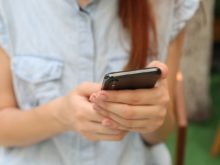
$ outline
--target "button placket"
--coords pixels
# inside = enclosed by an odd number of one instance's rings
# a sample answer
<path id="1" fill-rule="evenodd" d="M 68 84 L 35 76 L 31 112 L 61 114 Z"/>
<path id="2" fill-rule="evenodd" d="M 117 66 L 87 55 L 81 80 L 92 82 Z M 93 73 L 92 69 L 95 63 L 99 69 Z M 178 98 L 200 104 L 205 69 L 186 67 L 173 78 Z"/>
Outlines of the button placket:
<path id="1" fill-rule="evenodd" d="M 79 71 L 80 75 L 79 80 L 80 82 L 85 81 L 94 81 L 94 63 L 95 55 L 94 42 L 92 26 L 92 21 L 88 14 L 87 13 L 82 11 L 79 11 L 79 16 L 80 14 L 79 21 L 79 62 L 80 62 L 79 66 Z M 94 144 L 81 138 L 80 139 L 80 153 L 81 164 L 84 165 L 95 165 L 95 148 Z"/>
<path id="2" fill-rule="evenodd" d="M 94 42 L 92 26 L 92 21 L 91 19 L 85 12 L 79 11 L 79 16 L 80 14 L 79 21 L 79 53 L 80 71 L 79 69 L 80 75 L 80 82 L 83 81 L 94 81 L 94 63 L 95 55 Z"/>

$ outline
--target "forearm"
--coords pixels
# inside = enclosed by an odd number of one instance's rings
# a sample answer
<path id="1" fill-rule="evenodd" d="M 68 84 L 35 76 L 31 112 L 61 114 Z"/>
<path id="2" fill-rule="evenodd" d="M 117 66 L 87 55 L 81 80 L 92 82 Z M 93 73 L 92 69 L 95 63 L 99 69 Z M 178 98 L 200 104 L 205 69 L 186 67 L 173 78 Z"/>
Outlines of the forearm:
<path id="1" fill-rule="evenodd" d="M 141 136 L 146 143 L 151 145 L 156 144 L 162 142 L 164 142 L 166 139 L 170 134 L 173 130 L 175 126 L 175 120 L 173 112 L 173 107 L 171 102 L 168 107 L 168 110 L 167 115 L 165 119 L 164 123 L 157 131 L 147 134 L 141 134 Z"/>
<path id="2" fill-rule="evenodd" d="M 36 143 L 46 139 L 60 133 L 65 130 L 62 125 L 56 117 L 55 113 L 60 107 L 60 98 L 59 98 L 44 105 L 27 111 L 23 111 L 13 108 L 2 109 L 0 112 L 0 145 L 7 147 L 20 147 Z"/>

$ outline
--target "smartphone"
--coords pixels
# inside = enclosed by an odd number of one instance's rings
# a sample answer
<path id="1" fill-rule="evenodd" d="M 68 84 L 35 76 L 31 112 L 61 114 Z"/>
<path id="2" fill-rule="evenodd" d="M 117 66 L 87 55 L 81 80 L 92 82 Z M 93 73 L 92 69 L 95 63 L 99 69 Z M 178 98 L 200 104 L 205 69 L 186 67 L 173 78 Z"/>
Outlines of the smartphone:
<path id="1" fill-rule="evenodd" d="M 160 77 L 161 75 L 161 71 L 159 68 L 155 67 L 150 67 L 152 68 L 148 68 L 142 69 L 129 71 L 115 72 L 109 73 L 104 76 L 104 79 L 102 85 L 102 90 L 119 90 L 138 89 L 153 88 Z"/>

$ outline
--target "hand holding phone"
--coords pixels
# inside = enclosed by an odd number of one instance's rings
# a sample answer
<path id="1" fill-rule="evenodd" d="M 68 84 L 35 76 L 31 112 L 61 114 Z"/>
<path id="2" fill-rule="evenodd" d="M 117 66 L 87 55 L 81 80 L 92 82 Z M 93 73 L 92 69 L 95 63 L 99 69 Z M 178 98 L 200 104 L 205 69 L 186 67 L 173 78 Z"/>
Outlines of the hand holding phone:
<path id="1" fill-rule="evenodd" d="M 103 90 L 93 94 L 91 97 L 91 101 L 95 110 L 105 118 L 102 121 L 102 125 L 106 127 L 121 130 L 128 131 L 137 132 L 142 134 L 151 133 L 156 130 L 162 126 L 165 120 L 167 111 L 167 104 L 169 101 L 169 95 L 167 81 L 168 69 L 166 65 L 162 63 L 158 62 L 153 62 L 149 65 L 154 67 L 137 70 L 122 72 L 115 72 L 107 74 L 106 75 L 103 81 L 102 88 Z M 158 80 L 161 82 L 157 84 L 157 88 L 153 88 L 155 85 Z M 148 88 L 152 88 L 151 90 L 145 90 Z M 131 90 L 133 89 L 140 89 L 138 90 Z"/>

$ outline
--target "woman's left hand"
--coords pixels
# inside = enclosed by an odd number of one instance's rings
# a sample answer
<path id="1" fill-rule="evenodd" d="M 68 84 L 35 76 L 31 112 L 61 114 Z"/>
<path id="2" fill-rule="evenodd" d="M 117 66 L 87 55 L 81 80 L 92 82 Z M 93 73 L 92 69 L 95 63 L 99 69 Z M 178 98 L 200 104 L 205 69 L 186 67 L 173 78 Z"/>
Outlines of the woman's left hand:
<path id="1" fill-rule="evenodd" d="M 93 108 L 97 111 L 102 115 L 106 117 L 102 122 L 103 125 L 107 127 L 123 130 L 136 132 L 144 134 L 156 131 L 163 124 L 166 117 L 167 111 L 167 105 L 169 101 L 169 95 L 167 81 L 168 70 L 166 65 L 156 61 L 153 61 L 148 67 L 157 67 L 161 69 L 162 74 L 161 78 L 157 83 L 155 87 L 150 89 L 125 90 L 105 91 L 100 91 L 91 95 L 90 100 L 93 104 Z"/>

